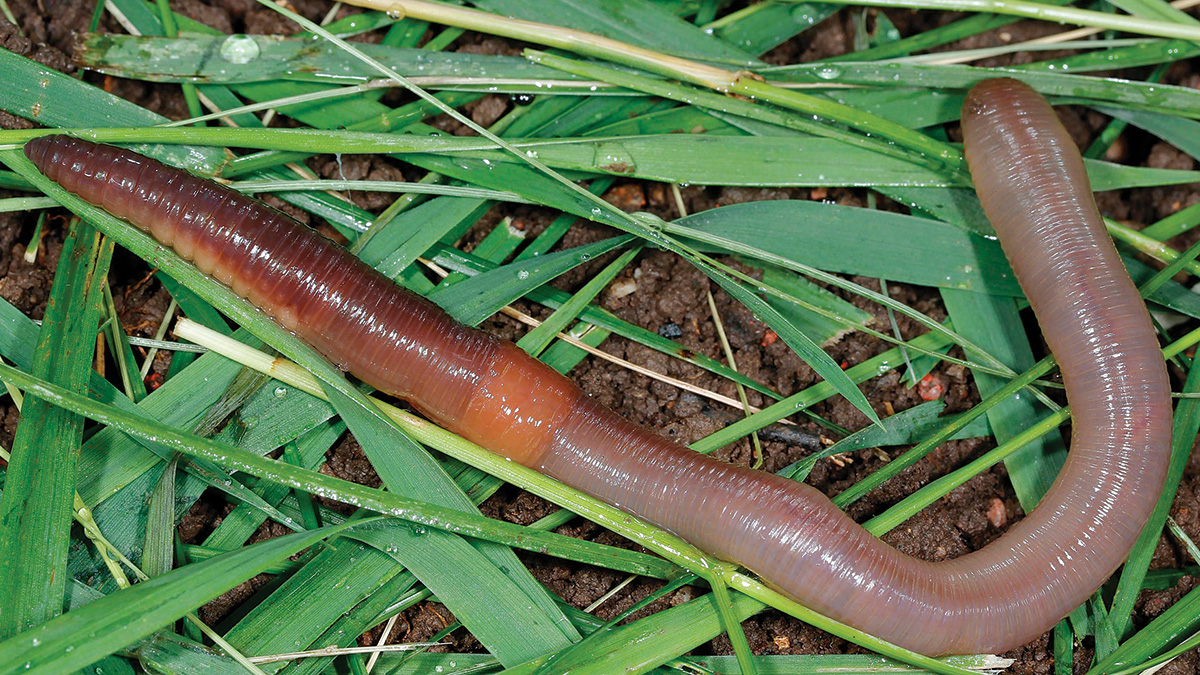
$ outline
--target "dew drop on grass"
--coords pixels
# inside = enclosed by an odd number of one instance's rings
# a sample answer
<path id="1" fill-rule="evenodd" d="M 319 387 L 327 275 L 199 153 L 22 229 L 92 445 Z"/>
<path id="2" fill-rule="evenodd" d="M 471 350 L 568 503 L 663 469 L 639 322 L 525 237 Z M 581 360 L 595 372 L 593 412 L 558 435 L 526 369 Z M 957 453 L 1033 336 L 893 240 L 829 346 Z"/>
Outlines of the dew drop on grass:
<path id="1" fill-rule="evenodd" d="M 220 50 L 221 57 L 228 62 L 236 64 L 245 64 L 257 58 L 260 54 L 259 44 L 252 38 L 246 35 L 237 34 L 227 37 L 222 43 Z"/>

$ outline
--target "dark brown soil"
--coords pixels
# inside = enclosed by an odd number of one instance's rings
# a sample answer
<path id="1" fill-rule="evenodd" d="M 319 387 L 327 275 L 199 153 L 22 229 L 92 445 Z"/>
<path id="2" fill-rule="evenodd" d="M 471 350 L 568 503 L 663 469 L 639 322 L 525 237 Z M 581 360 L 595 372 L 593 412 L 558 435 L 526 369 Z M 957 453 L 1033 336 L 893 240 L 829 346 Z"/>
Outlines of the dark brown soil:
<path id="1" fill-rule="evenodd" d="M 814 374 L 743 307 L 730 299 L 691 266 L 663 252 L 646 252 L 621 275 L 622 282 L 636 284 L 636 291 L 622 297 L 603 293 L 601 303 L 625 319 L 655 331 L 673 325 L 679 344 L 712 357 L 723 358 L 705 296 L 713 293 L 741 372 L 787 395 L 817 382 Z M 1022 515 L 1002 466 L 980 475 L 884 538 L 902 551 L 929 561 L 957 557 L 991 542 Z M 734 420 L 733 414 L 701 398 L 597 359 L 588 359 L 571 374 L 589 394 L 631 419 L 684 442 L 698 440 Z M 76 32 L 86 28 L 93 4 L 79 0 L 9 0 L 24 36 L 0 18 L 0 45 L 68 73 Z M 63 219 L 51 219 L 34 264 L 22 259 L 34 218 L 0 213 L 0 296 L 37 319 L 43 311 L 62 238 Z M 993 446 L 990 442 L 974 440 L 948 443 L 849 509 L 859 521 L 871 517 L 936 477 L 964 464 Z M 856 653 L 858 648 L 770 610 L 745 622 L 744 630 L 756 654 Z M 114 262 L 114 294 L 126 331 L 152 336 L 168 302 L 166 292 L 131 255 Z M 583 608 L 598 600 L 624 578 L 619 573 L 572 565 L 536 554 L 521 554 L 538 579 L 572 605 Z M 248 0 L 177 0 L 172 7 L 225 32 L 288 33 L 294 30 L 282 18 Z M 1200 200 L 1200 188 L 1189 186 L 1100 194 L 1101 210 L 1122 221 L 1144 225 Z M 684 187 L 682 200 L 690 213 L 746 200 L 814 198 L 862 206 L 866 194 L 853 190 L 764 189 Z M 853 24 L 845 10 L 801 37 L 775 49 L 767 59 L 774 63 L 806 61 L 849 51 Z M 726 395 L 737 396 L 732 384 L 623 339 L 611 338 L 603 347 L 611 354 Z M 1131 128 L 1109 152 L 1114 161 L 1155 167 L 1195 168 L 1192 158 Z M 813 423 L 799 420 L 798 429 L 763 433 L 764 470 L 776 470 L 812 452 L 824 432 Z M 88 73 L 83 77 L 156 112 L 178 119 L 186 110 L 177 87 L 115 80 Z M 869 449 L 839 462 L 820 461 L 808 482 L 834 495 L 890 460 L 883 452 Z M 419 177 L 417 170 L 374 157 L 316 158 L 309 167 L 327 177 L 394 179 Z M 680 216 L 671 195 L 661 184 L 620 182 L 604 196 L 623 209 L 650 211 L 668 219 Z M 555 510 L 551 504 L 508 487 L 482 505 L 486 515 L 526 525 Z M 426 602 L 403 613 L 390 639 L 405 642 L 429 638 L 454 621 L 444 606 Z M 878 414 L 887 415 L 921 403 L 921 391 L 905 387 L 895 372 L 861 385 Z M 371 486 L 379 482 L 355 442 L 348 437 L 330 453 L 324 471 Z M 1193 458 L 1172 514 L 1191 537 L 1200 539 L 1200 461 Z M 961 367 L 942 365 L 933 372 L 950 410 L 967 408 L 980 399 L 970 377 Z M 188 543 L 199 542 L 229 509 L 218 496 L 206 495 L 179 528 Z M 856 333 L 827 348 L 835 360 L 850 366 L 887 349 L 887 344 Z M 1054 26 L 1021 22 L 953 47 L 968 48 L 1022 40 L 1059 30 Z M 516 206 L 492 211 L 483 221 L 488 228 L 506 215 L 534 236 L 557 215 L 544 209 Z M 1134 623 L 1144 626 L 1196 583 L 1187 578 L 1173 590 L 1142 593 Z M 1017 659 L 1011 673 L 1052 673 L 1046 636 L 1007 655 Z M 651 593 L 658 583 L 638 579 L 595 610 L 603 620 L 616 615 Z M 936 291 L 892 283 L 890 295 L 938 319 L 944 316 Z M 1077 142 L 1085 147 L 1108 121 L 1096 113 L 1067 109 L 1060 111 Z M 844 428 L 857 429 L 866 425 L 864 416 L 840 398 L 817 405 L 813 411 Z M 229 613 L 261 584 L 261 578 L 205 606 L 201 616 L 213 623 Z M 947 15 L 901 11 L 888 14 L 905 36 L 948 21 Z M 562 534 L 631 547 L 631 543 L 579 519 L 559 529 Z M 454 47 L 467 52 L 511 53 L 515 45 L 495 38 L 467 34 Z M 494 95 L 466 108 L 475 120 L 486 125 L 501 116 L 513 103 Z M 1155 567 L 1177 567 L 1190 562 L 1175 541 L 1163 540 L 1155 556 Z M 583 224 L 573 229 L 562 245 L 574 246 L 612 235 L 601 227 Z M 1190 63 L 1172 66 L 1165 81 L 1197 87 L 1200 77 Z M 1159 672 L 1177 674 L 1200 672 L 1200 656 L 1193 651 Z M 752 460 L 749 443 L 744 440 L 716 453 L 721 459 L 744 464 Z M 572 289 L 607 262 L 598 260 L 556 282 Z M 524 329 L 503 316 L 484 326 L 508 338 L 518 337 Z M 316 0 L 294 0 L 291 6 L 318 21 L 329 6 Z M 683 588 L 635 616 L 687 601 L 694 591 Z M 17 416 L 10 405 L 4 411 L 0 443 L 10 444 Z M 355 195 L 358 205 L 378 211 L 388 203 L 386 195 Z M 461 629 L 448 638 L 453 650 L 480 649 Z M 696 651 L 702 654 L 731 654 L 728 638 L 722 637 Z M 878 327 L 889 325 L 881 308 L 847 297 L 875 315 Z M 28 127 L 25 121 L 0 113 L 0 127 Z M 1089 645 L 1076 650 L 1076 672 L 1089 662 Z M 901 333 L 909 338 L 922 331 L 900 316 Z M 478 228 L 466 238 L 469 248 L 486 229 Z M 102 30 L 121 32 L 106 14 Z M 1175 247 L 1189 246 L 1197 235 L 1186 235 Z M 763 405 L 760 395 L 750 392 L 750 404 Z M 854 279 L 877 290 L 877 280 Z M 438 125 L 461 133 L 456 124 L 443 122 Z M 263 529 L 256 537 L 274 536 L 278 532 Z M 521 307 L 539 317 L 539 308 Z M 365 637 L 377 640 L 379 628 Z"/>

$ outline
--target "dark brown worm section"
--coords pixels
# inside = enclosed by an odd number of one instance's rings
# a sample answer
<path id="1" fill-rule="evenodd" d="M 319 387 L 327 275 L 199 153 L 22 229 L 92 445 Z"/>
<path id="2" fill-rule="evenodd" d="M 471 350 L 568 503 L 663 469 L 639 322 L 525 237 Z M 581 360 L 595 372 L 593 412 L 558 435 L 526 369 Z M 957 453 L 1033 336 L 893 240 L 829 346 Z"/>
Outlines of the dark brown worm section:
<path id="1" fill-rule="evenodd" d="M 330 359 L 379 389 L 401 396 L 451 431 L 672 531 L 718 557 L 743 564 L 801 603 L 877 636 L 926 654 L 999 652 L 1030 641 L 1082 602 L 1124 560 L 1158 495 L 1165 475 L 1170 425 L 1167 380 L 1148 317 L 1097 216 L 1079 156 L 1044 100 L 1012 81 L 979 85 L 969 97 L 964 122 L 976 185 L 1038 315 L 1051 318 L 1044 326 L 1071 392 L 1086 392 L 1087 398 L 1074 397 L 1075 433 L 1067 466 L 1040 506 L 992 546 L 955 560 L 934 565 L 901 554 L 874 538 L 810 486 L 707 458 L 626 421 L 586 397 L 575 385 L 512 345 L 453 322 L 444 312 L 381 276 L 337 245 L 260 202 L 127 151 L 60 136 L 32 140 L 25 152 L 43 172 L 72 192 L 136 224 L 267 312 Z"/>

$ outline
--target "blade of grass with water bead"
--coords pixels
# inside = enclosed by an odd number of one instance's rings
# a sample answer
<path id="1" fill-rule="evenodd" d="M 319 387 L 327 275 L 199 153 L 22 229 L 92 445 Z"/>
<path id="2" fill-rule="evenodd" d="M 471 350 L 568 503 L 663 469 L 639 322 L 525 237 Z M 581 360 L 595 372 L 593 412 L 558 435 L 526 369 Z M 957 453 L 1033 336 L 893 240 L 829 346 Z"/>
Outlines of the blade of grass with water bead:
<path id="1" fill-rule="evenodd" d="M 265 520 L 263 512 L 244 505 L 239 505 L 224 517 L 204 541 L 203 546 L 221 550 L 231 550 L 244 544 Z M 324 462 L 325 454 L 345 432 L 345 424 L 339 420 L 331 420 L 305 433 L 297 441 L 300 460 L 299 466 L 315 470 Z M 290 491 L 287 487 L 261 482 L 255 488 L 267 503 L 277 508 Z"/>
<path id="2" fill-rule="evenodd" d="M 593 277 L 577 292 L 540 325 L 531 329 L 516 344 L 536 358 L 553 342 L 558 333 L 565 330 L 568 324 L 578 318 L 580 312 L 626 267 L 641 250 L 641 246 L 635 246 L 623 252 L 597 275 Z"/>
<path id="3" fill-rule="evenodd" d="M 498 266 L 502 265 L 524 241 L 524 231 L 513 228 L 511 218 L 506 217 L 494 226 L 472 249 L 472 255 L 492 263 Z M 450 274 L 441 281 L 439 286 L 444 288 L 470 277 L 461 273 L 456 272 Z"/>
<path id="4" fill-rule="evenodd" d="M 435 108 L 426 101 L 418 101 L 395 108 L 383 108 L 379 113 L 350 124 L 337 125 L 332 122 L 340 114 L 337 110 L 331 111 L 323 106 L 296 108 L 288 105 L 281 110 L 287 115 L 308 123 L 324 124 L 336 128 L 344 125 L 348 130 L 400 133 L 408 133 L 416 125 L 422 120 L 435 113 Z M 289 162 L 298 162 L 313 156 L 312 152 L 265 150 L 241 156 L 232 160 L 222 174 L 229 179 L 280 166 Z M 306 85 L 262 85 L 251 88 L 250 94 L 257 100 L 272 100 L 270 94 L 280 94 L 294 87 L 311 88 Z M 460 106 L 478 98 L 475 94 L 451 93 L 439 93 L 438 98 L 449 105 Z"/>
<path id="5" fill-rule="evenodd" d="M 658 134 L 701 133 L 712 134 L 734 134 L 738 133 L 734 124 L 719 118 L 707 111 L 691 106 L 683 106 L 641 115 L 630 119 L 618 121 L 589 131 L 582 136 L 591 137 L 643 136 Z"/>
<path id="6" fill-rule="evenodd" d="M 529 141 L 518 144 L 557 170 L 707 185 L 778 186 L 872 186 L 876 185 L 927 186 L 963 185 L 962 181 L 940 170 L 919 166 L 908 160 L 884 155 L 869 149 L 853 146 L 839 140 L 822 138 L 798 138 L 794 139 L 674 134 L 597 140 L 589 139 L 539 143 Z M 460 171 L 488 170 L 487 165 L 479 166 L 477 161 L 486 160 L 496 166 L 518 166 L 511 158 L 498 151 L 469 149 L 463 142 L 461 151 L 442 161 L 456 165 Z M 808 165 L 820 169 L 797 171 L 794 159 L 803 155 Z M 530 186 L 520 186 L 522 195 L 541 203 L 547 203 L 533 194 Z M 470 182 L 479 182 L 480 176 L 461 172 L 457 177 Z M 415 163 L 425 164 L 434 153 L 408 158 Z M 570 210 L 588 218 L 590 207 L 586 211 Z"/>
<path id="7" fill-rule="evenodd" d="M 383 229 L 372 233 L 368 241 L 356 254 L 388 277 L 396 277 L 439 242 L 451 245 L 490 208 L 491 204 L 480 200 L 457 198 L 440 198 L 419 205 L 400 214 L 385 225 Z"/>
<path id="8" fill-rule="evenodd" d="M 0 189 L 12 190 L 29 191 L 33 190 L 33 187 L 16 173 L 9 171 L 0 171 Z"/>
<path id="9" fill-rule="evenodd" d="M 792 5 L 777 3 L 759 3 L 728 15 L 704 28 L 726 42 L 739 48 L 749 54 L 761 55 L 820 22 L 836 11 L 836 5 L 821 3 L 803 3 Z"/>
<path id="10" fill-rule="evenodd" d="M 1022 17 L 1154 36 L 1195 40 L 1200 39 L 1200 26 L 1158 20 L 1144 19 L 1127 15 L 1118 15 L 1097 11 L 1055 6 L 1051 4 L 1021 0 L 864 0 L 855 4 L 879 7 L 902 7 L 920 9 L 934 9 L 956 11 L 985 11 Z M 849 4 L 838 0 L 837 4 Z"/>
<path id="11" fill-rule="evenodd" d="M 332 624 L 326 632 L 312 643 L 318 648 L 324 645 L 340 645 L 344 647 L 358 647 L 356 637 L 390 617 L 380 617 L 384 612 L 397 613 L 431 595 L 428 591 L 421 588 L 411 573 L 406 572 L 390 578 L 377 590 Z M 315 675 L 326 671 L 332 659 L 328 658 L 306 658 L 288 667 L 288 675 Z M 398 602 L 402 607 L 393 610 Z"/>
<path id="12" fill-rule="evenodd" d="M 209 646 L 163 631 L 152 635 L 137 645 L 134 654 L 143 667 L 151 672 L 168 673 L 204 672 L 208 675 L 246 675 L 246 669 L 226 655 L 219 653 Z"/>
<path id="13" fill-rule="evenodd" d="M 117 310 L 110 288 L 106 284 L 102 302 L 102 310 L 106 319 L 102 325 L 103 332 L 119 371 L 124 392 L 135 403 L 145 397 L 147 393 L 144 383 L 140 375 L 134 355 Z"/>
<path id="14" fill-rule="evenodd" d="M 574 136 L 601 136 L 595 130 L 616 123 L 640 118 L 645 115 L 661 112 L 675 108 L 674 102 L 645 97 L 631 96 L 611 97 L 590 97 L 582 99 L 568 110 L 525 133 L 526 125 L 514 124 L 506 135 L 511 137 L 566 138 Z M 545 98 L 545 104 L 549 105 L 553 98 Z"/>
<path id="15" fill-rule="evenodd" d="M 0 637 L 11 637 L 61 613 L 67 575 L 66 570 L 76 478 L 84 420 L 38 398 L 26 396 L 8 464 L 6 488 L 0 504 L 0 523 L 6 536 L 0 537 L 0 597 L 6 598 L 0 607 Z M 31 371 L 74 391 L 87 391 L 103 288 L 113 249 L 112 244 L 85 223 L 75 220 L 69 228 L 32 360 Z"/>
<path id="16" fill-rule="evenodd" d="M 532 675 L 547 672 L 544 668 L 552 666 L 556 672 L 569 672 L 578 675 L 620 672 L 640 673 L 648 671 L 720 634 L 722 629 L 717 613 L 716 602 L 710 592 L 687 603 L 659 612 L 635 622 L 594 634 L 572 647 L 549 658 L 545 657 L 505 671 L 505 675 Z M 731 609 L 738 618 L 745 619 L 762 610 L 766 606 L 746 596 L 735 595 Z M 637 650 L 626 649 L 629 644 L 639 645 Z"/>
<path id="17" fill-rule="evenodd" d="M 876 63 L 838 63 L 834 80 L 839 84 L 869 85 L 890 88 L 911 86 L 911 82 L 920 82 L 931 88 L 965 90 L 984 79 L 1007 76 L 1019 79 L 1048 97 L 1067 97 L 1125 107 L 1133 107 L 1188 117 L 1200 117 L 1200 92 L 1185 87 L 1124 80 L 1116 80 L 1074 75 L 1003 68 L 983 68 L 959 65 L 930 65 L 893 62 L 881 65 Z M 829 83 L 828 66 L 804 64 L 771 69 L 769 76 L 796 83 Z"/>
<path id="18" fill-rule="evenodd" d="M 1193 25 L 1200 25 L 1200 21 L 1183 11 L 1162 0 L 1115 0 L 1112 4 L 1134 16 L 1144 18 Z"/>
<path id="19" fill-rule="evenodd" d="M 261 570 L 319 542 L 324 538 L 346 527 L 342 526 L 312 532 L 284 536 L 179 569 L 96 600 L 85 606 L 46 622 L 0 643 L 0 673 L 39 675 L 67 672 L 80 668 L 150 634 L 240 583 L 258 574 Z"/>
<path id="20" fill-rule="evenodd" d="M 586 3 L 575 0 L 545 0 L 534 3 L 517 0 L 480 0 L 475 6 L 502 16 L 513 17 L 579 30 L 684 57 L 729 64 L 734 67 L 752 67 L 760 62 L 751 55 L 687 22 L 646 0 L 592 0 Z M 653 32 L 647 32 L 647 26 L 653 26 Z"/>
<path id="21" fill-rule="evenodd" d="M 635 240 L 632 235 L 623 235 L 574 248 L 553 253 L 495 268 L 450 286 L 440 287 L 427 297 L 445 309 L 457 320 L 468 325 L 476 325 L 505 305 L 594 257 L 628 245 Z"/>
<path id="22" fill-rule="evenodd" d="M 278 585 L 269 596 L 253 607 L 225 633 L 225 638 L 243 653 L 262 654 L 287 653 L 326 646 L 316 642 L 352 608 L 387 586 L 393 579 L 402 578 L 409 584 L 414 579 L 391 557 L 371 546 L 343 538 L 319 552 L 298 571 Z M 282 669 L 283 663 L 262 666 L 271 670 Z M 288 625 L 288 631 L 276 630 L 279 625 Z"/>
<path id="23" fill-rule="evenodd" d="M 41 209 L 52 208 L 58 204 L 47 198 L 33 197 L 21 197 L 19 198 L 8 198 L 0 199 L 0 213 L 23 212 L 33 211 Z M 1 185 L 0 189 L 4 189 Z"/>
<path id="24" fill-rule="evenodd" d="M 236 85 L 267 82 L 301 81 L 328 84 L 358 84 L 365 80 L 379 77 L 378 71 L 351 57 L 331 43 L 309 39 L 279 39 L 273 36 L 221 35 L 209 30 L 207 35 L 191 35 L 180 38 L 144 37 L 92 33 L 83 40 L 79 56 L 82 65 L 106 74 L 144 81 Z M 469 78 L 495 79 L 501 89 L 503 80 L 566 80 L 577 79 L 518 57 L 408 49 L 365 43 L 357 45 L 367 55 L 408 77 L 431 78 Z"/>
<path id="25" fill-rule="evenodd" d="M 916 153 L 897 145 L 853 132 L 822 120 L 816 115 L 811 117 L 771 106 L 756 104 L 748 100 L 726 96 L 681 83 L 666 82 L 582 61 L 567 59 L 552 54 L 526 49 L 526 58 L 566 71 L 701 108 L 714 115 L 727 118 L 731 125 L 747 126 L 752 124 L 773 125 L 780 127 L 771 135 L 787 135 L 783 130 L 801 131 L 811 135 L 841 142 L 867 152 L 885 155 L 926 168 L 932 163 Z M 613 165 L 620 167 L 624 162 Z"/>
<path id="26" fill-rule="evenodd" d="M 687 217 L 675 222 L 679 226 L 713 233 L 833 272 L 887 278 L 895 281 L 927 286 L 961 288 L 1011 295 L 1021 292 L 996 241 L 970 235 L 945 223 L 888 212 L 800 201 L 769 201 L 733 205 Z"/>
<path id="27" fill-rule="evenodd" d="M 671 232 L 688 238 L 688 230 L 719 235 L 735 243 L 748 245 L 755 250 L 737 252 L 755 258 L 755 251 L 767 251 L 792 261 L 835 272 L 885 278 L 906 283 L 1019 297 L 1021 292 L 997 242 L 965 231 L 954 224 L 887 212 L 809 202 L 777 200 L 732 205 L 680 219 L 671 225 Z M 1154 292 L 1150 300 L 1190 316 L 1200 316 L 1200 300 L 1180 285 L 1167 283 Z M 1123 259 L 1132 277 L 1139 283 L 1154 275 L 1154 270 L 1129 257 Z M 701 242 L 699 249 L 709 251 L 728 249 Z M 882 247 L 876 255 L 869 252 L 876 244 Z M 915 241 L 930 242 L 930 246 L 915 246 Z"/>
<path id="28" fill-rule="evenodd" d="M 575 366 L 588 357 L 588 353 L 582 349 L 563 340 L 554 341 L 542 352 L 539 359 L 564 375 L 570 372 Z M 565 333 L 596 349 L 611 335 L 610 331 L 598 328 L 586 323 L 580 323 Z"/>
<path id="29" fill-rule="evenodd" d="M 773 296 L 765 296 L 766 301 L 786 317 L 815 343 L 824 346 L 839 340 L 847 334 L 869 324 L 873 318 L 872 314 L 863 310 L 796 274 L 771 265 L 762 265 L 762 283 L 775 288 L 813 307 L 818 308 L 841 318 L 836 320 L 803 306 Z"/>
<path id="30" fill-rule="evenodd" d="M 891 673 L 907 673 L 915 675 L 923 671 L 878 656 L 860 655 L 764 655 L 753 657 L 759 675 L 885 675 Z M 496 663 L 493 658 L 483 654 L 447 654 L 435 653 L 407 654 L 383 653 L 376 665 L 389 675 L 423 675 L 434 672 L 451 675 L 485 672 L 487 667 Z M 738 664 L 733 656 L 685 656 L 665 661 L 663 669 L 654 672 L 694 672 L 715 675 L 740 675 Z M 1010 660 L 984 656 L 948 657 L 947 662 L 984 673 L 1008 666 Z"/>
<path id="31" fill-rule="evenodd" d="M 1020 372 L 1032 367 L 1035 361 L 1015 303 L 1011 298 L 942 288 L 941 295 L 950 318 L 965 337 L 995 356 L 1015 371 Z M 1033 441 L 1005 460 L 1005 466 L 1019 501 L 1028 514 L 1054 482 L 1066 457 L 1066 448 L 1060 434 L 1052 431 Z M 1030 396 L 1019 394 L 1008 400 L 998 403 L 987 410 L 987 418 L 997 443 L 1004 443 L 1021 431 L 1035 424 L 1047 414 L 1047 410 Z M 1004 379 L 984 372 L 973 372 L 972 376 L 981 397 L 986 397 L 1004 385 Z"/>
<path id="32" fill-rule="evenodd" d="M 1101 107 L 1095 107 L 1099 112 L 1128 122 L 1170 143 L 1193 158 L 1200 158 L 1200 139 L 1196 138 L 1200 131 L 1200 122 L 1155 112 Z"/>
<path id="33" fill-rule="evenodd" d="M 885 116 L 894 123 L 912 129 L 923 129 L 958 119 L 965 93 L 945 89 L 881 88 L 862 87 L 850 89 L 834 89 L 822 95 L 840 103 L 880 116 Z M 839 69 L 843 66 L 839 64 L 830 68 Z"/>
<path id="34" fill-rule="evenodd" d="M 880 45 L 867 49 L 823 59 L 827 63 L 843 61 L 876 61 L 905 56 L 912 53 L 931 49 L 1009 25 L 1020 19 L 1002 15 L 979 13 L 903 38 L 895 42 Z M 1071 0 L 1046 0 L 1046 5 L 1066 5 Z"/>
<path id="35" fill-rule="evenodd" d="M 885 156 L 866 148 L 848 145 L 839 140 L 803 137 L 761 137 L 676 134 L 591 141 L 573 140 L 548 144 L 520 143 L 548 165 L 560 170 L 693 184 L 733 186 L 878 187 L 963 187 L 962 180 L 935 169 L 917 166 L 907 159 Z M 1191 183 L 1200 179 L 1200 172 L 1146 167 L 1129 167 L 1091 160 L 1085 162 L 1096 191 Z M 515 165 L 512 159 L 495 150 L 466 150 L 455 155 L 461 169 L 470 170 L 463 158 L 481 159 L 494 164 Z M 818 169 L 797 171 L 795 157 L 804 156 L 807 164 Z M 496 170 L 485 163 L 482 170 Z M 470 173 L 461 176 L 470 182 Z"/>
<path id="36" fill-rule="evenodd" d="M 1074 73 L 1118 70 L 1163 64 L 1192 58 L 1200 54 L 1200 47 L 1194 43 L 1181 40 L 1155 40 L 1135 45 L 1107 48 L 1055 59 L 1011 66 L 1015 69 L 1029 71 L 1057 70 L 1061 72 L 1070 71 Z"/>
<path id="37" fill-rule="evenodd" d="M 1135 635 L 1124 642 L 1118 648 L 1087 671 L 1087 675 L 1106 675 L 1117 672 L 1126 672 L 1126 668 L 1133 668 L 1135 673 L 1138 665 L 1143 664 L 1166 647 L 1179 642 L 1181 638 L 1195 631 L 1200 622 L 1200 589 L 1193 589 L 1177 602 L 1153 620 Z"/>
<path id="38" fill-rule="evenodd" d="M 913 215 L 924 215 L 929 219 L 951 224 L 970 233 L 987 238 L 994 236 L 994 232 L 973 190 L 969 188 L 947 187 L 874 187 L 875 191 L 909 207 L 913 211 Z"/>
<path id="39" fill-rule="evenodd" d="M 166 463 L 165 469 L 150 496 L 142 556 L 140 562 L 143 573 L 152 578 L 167 573 L 174 567 L 175 504 L 178 457 Z"/>

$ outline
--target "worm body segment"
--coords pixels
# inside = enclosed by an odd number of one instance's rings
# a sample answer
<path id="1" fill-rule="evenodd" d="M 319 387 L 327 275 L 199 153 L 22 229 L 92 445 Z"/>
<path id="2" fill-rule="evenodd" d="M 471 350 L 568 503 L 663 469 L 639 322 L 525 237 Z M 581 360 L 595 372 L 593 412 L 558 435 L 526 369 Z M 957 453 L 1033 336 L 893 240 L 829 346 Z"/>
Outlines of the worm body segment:
<path id="1" fill-rule="evenodd" d="M 401 288 L 325 238 L 273 209 L 224 187 L 124 150 L 61 136 L 42 137 L 27 144 L 25 152 L 44 173 L 70 191 L 135 224 L 259 307 L 337 364 L 378 389 L 406 399 L 437 423 L 481 445 L 672 531 L 718 557 L 740 563 L 806 606 L 882 638 L 925 654 L 1000 652 L 1032 640 L 1084 601 L 1125 559 L 1159 494 L 1165 475 L 1170 428 L 1168 380 L 1148 316 L 1098 217 L 1078 153 L 1046 102 L 1023 85 L 1010 80 L 984 82 L 970 93 L 964 111 L 967 155 L 981 199 L 1061 365 L 1075 417 L 1070 456 L 1061 474 L 1038 508 L 989 547 L 937 565 L 905 556 L 867 533 L 813 487 L 712 459 L 636 426 L 589 399 L 577 386 L 510 343 L 456 323 L 433 304 Z"/>

